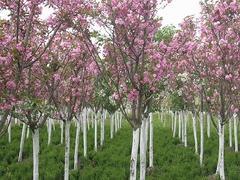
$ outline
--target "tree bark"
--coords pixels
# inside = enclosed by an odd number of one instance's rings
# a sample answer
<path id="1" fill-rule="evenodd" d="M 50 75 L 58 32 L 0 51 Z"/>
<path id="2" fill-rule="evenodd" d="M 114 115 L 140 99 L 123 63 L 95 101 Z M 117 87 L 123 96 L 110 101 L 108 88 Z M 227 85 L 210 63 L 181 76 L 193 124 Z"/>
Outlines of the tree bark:
<path id="1" fill-rule="evenodd" d="M 131 157 L 130 170 L 130 180 L 136 180 L 137 171 L 136 167 L 137 169 L 137 158 L 138 154 L 139 142 L 139 128 L 137 129 L 133 129 L 132 145 Z"/>
<path id="2" fill-rule="evenodd" d="M 149 135 L 150 133 L 149 140 L 149 167 L 152 168 L 153 166 L 153 121 L 152 123 L 153 117 L 153 115 L 154 114 L 150 113 L 149 125 L 150 129 L 149 127 Z"/>
<path id="3" fill-rule="evenodd" d="M 187 147 L 187 121 L 188 121 L 187 117 L 188 117 L 186 113 L 188 112 L 183 112 L 184 126 L 184 146 Z"/>
<path id="4" fill-rule="evenodd" d="M 211 122 L 209 112 L 207 115 L 207 135 L 209 139 L 211 135 Z"/>
<path id="5" fill-rule="evenodd" d="M 51 139 L 52 129 L 52 123 L 50 118 L 48 121 L 48 145 L 52 144 L 51 143 Z"/>
<path id="6" fill-rule="evenodd" d="M 219 138 L 219 147 L 218 162 L 216 172 L 217 175 L 220 175 L 220 179 L 223 180 L 225 180 L 224 164 L 224 124 L 222 123 L 220 117 L 219 120 L 218 134 Z"/>
<path id="7" fill-rule="evenodd" d="M 177 112 L 174 112 L 174 121 L 173 134 L 173 138 L 175 138 L 176 134 L 177 118 Z"/>
<path id="8" fill-rule="evenodd" d="M 83 119 L 82 117 L 83 123 L 83 137 L 84 151 L 84 157 L 87 157 L 87 129 L 86 125 L 87 127 L 86 120 L 86 110 L 84 110 L 83 115 Z"/>
<path id="9" fill-rule="evenodd" d="M 181 132 L 182 134 L 181 126 L 182 122 L 181 124 L 181 112 L 179 112 L 178 117 L 178 125 L 179 123 L 178 136 L 181 141 Z"/>
<path id="10" fill-rule="evenodd" d="M 63 144 L 64 134 L 64 122 L 62 121 L 60 122 L 61 134 L 61 139 L 60 143 Z"/>
<path id="11" fill-rule="evenodd" d="M 229 146 L 231 149 L 232 145 L 232 120 L 230 117 L 229 122 Z"/>
<path id="12" fill-rule="evenodd" d="M 79 142 L 80 128 L 80 124 L 78 120 L 77 121 L 77 126 L 76 131 L 75 144 L 74 159 L 74 170 L 76 170 L 78 165 L 78 154 L 79 150 L 78 152 L 79 146 Z"/>
<path id="13" fill-rule="evenodd" d="M 146 119 L 144 118 L 142 122 L 140 136 L 140 180 L 145 180 L 146 172 Z"/>
<path id="14" fill-rule="evenodd" d="M 237 115 L 235 114 L 233 115 L 234 121 L 234 140 L 235 148 L 235 152 L 238 152 L 238 131 L 237 126 L 238 128 L 237 123 Z"/>
<path id="15" fill-rule="evenodd" d="M 97 125 L 98 125 L 97 121 L 97 117 L 98 113 L 95 114 L 94 125 L 95 123 L 94 128 L 94 149 L 97 153 Z"/>
<path id="16" fill-rule="evenodd" d="M 110 118 L 110 138 L 113 139 L 114 125 L 113 116 L 111 113 Z"/>
<path id="17" fill-rule="evenodd" d="M 33 148 L 33 180 L 38 180 L 39 178 L 39 129 L 35 129 L 32 134 Z"/>
<path id="18" fill-rule="evenodd" d="M 66 121 L 65 124 L 65 160 L 64 175 L 64 180 L 68 180 L 69 178 L 69 164 L 70 148 L 70 121 Z"/>
<path id="19" fill-rule="evenodd" d="M 198 145 L 197 130 L 196 120 L 196 116 L 195 112 L 192 116 L 193 124 L 193 129 L 194 139 L 195 149 L 195 153 L 198 154 Z"/>
<path id="20" fill-rule="evenodd" d="M 203 163 L 204 149 L 204 121 L 203 112 L 200 112 L 200 164 L 202 167 Z"/>
<path id="21" fill-rule="evenodd" d="M 21 162 L 22 161 L 22 157 L 24 144 L 26 132 L 26 125 L 27 124 L 23 123 L 22 131 L 20 145 L 20 149 L 18 158 L 18 162 Z"/>

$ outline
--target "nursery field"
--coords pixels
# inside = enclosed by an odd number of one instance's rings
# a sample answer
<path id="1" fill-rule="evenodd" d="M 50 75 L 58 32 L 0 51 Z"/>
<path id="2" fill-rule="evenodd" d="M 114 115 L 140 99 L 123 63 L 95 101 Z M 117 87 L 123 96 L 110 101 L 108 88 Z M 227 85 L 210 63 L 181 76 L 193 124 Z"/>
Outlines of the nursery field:
<path id="1" fill-rule="evenodd" d="M 218 153 L 218 139 L 216 131 L 212 128 L 210 139 L 205 135 L 204 164 L 201 169 L 199 163 L 199 157 L 194 152 L 194 143 L 191 122 L 188 123 L 188 147 L 184 147 L 180 142 L 178 138 L 173 138 L 170 123 L 163 123 L 155 116 L 153 121 L 154 127 L 154 169 L 147 169 L 147 174 L 146 179 L 153 180 L 170 180 L 208 179 L 216 179 L 214 176 L 216 168 Z M 82 132 L 80 135 L 80 145 L 79 154 L 80 160 L 78 170 L 73 170 L 74 142 L 75 133 L 76 129 L 72 123 L 71 129 L 70 168 L 70 179 L 93 180 L 124 180 L 129 178 L 129 166 L 131 151 L 131 146 L 132 130 L 128 123 L 124 121 L 123 126 L 117 133 L 111 141 L 110 136 L 110 124 L 107 119 L 105 134 L 105 142 L 104 146 L 99 148 L 97 153 L 94 150 L 94 129 L 90 128 L 88 132 L 88 151 L 87 158 L 83 158 L 83 151 Z M 7 134 L 0 138 L 0 180 L 28 180 L 32 179 L 32 137 L 26 138 L 23 154 L 23 161 L 19 163 L 17 162 L 21 132 L 21 126 L 16 126 L 12 128 L 12 142 L 8 143 Z M 47 142 L 47 128 L 45 127 L 40 130 L 40 143 L 39 166 L 39 179 L 48 180 L 63 179 L 64 169 L 64 144 L 60 144 L 60 127 L 57 123 L 52 135 L 52 142 L 48 147 Z M 225 165 L 226 179 L 232 180 L 236 180 L 240 179 L 240 155 L 228 147 L 228 133 L 226 127 L 225 158 Z"/>

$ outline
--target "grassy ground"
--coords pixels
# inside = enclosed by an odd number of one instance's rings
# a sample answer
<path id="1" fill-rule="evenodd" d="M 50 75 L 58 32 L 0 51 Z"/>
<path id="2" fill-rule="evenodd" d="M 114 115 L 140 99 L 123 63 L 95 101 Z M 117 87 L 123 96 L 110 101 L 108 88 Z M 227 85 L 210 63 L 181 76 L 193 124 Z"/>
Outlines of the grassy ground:
<path id="1" fill-rule="evenodd" d="M 200 169 L 198 156 L 194 154 L 194 146 L 191 124 L 189 124 L 189 136 L 188 141 L 189 147 L 183 147 L 177 138 L 172 138 L 172 134 L 168 124 L 164 127 L 155 116 L 154 125 L 154 169 L 147 172 L 147 179 L 152 180 L 167 180 L 212 179 L 212 175 L 215 171 L 217 160 L 217 154 L 218 141 L 216 133 L 213 128 L 211 139 L 206 137 L 205 147 L 204 166 Z M 128 179 L 129 173 L 129 167 L 131 148 L 131 129 L 127 123 L 124 123 L 123 127 L 115 136 L 113 140 L 110 140 L 109 124 L 106 127 L 106 139 L 104 147 L 98 149 L 97 153 L 93 152 L 94 132 L 92 128 L 88 133 L 88 158 L 83 158 L 82 133 L 80 139 L 81 139 L 79 152 L 80 158 L 79 170 L 75 171 L 71 171 L 70 179 L 93 180 L 121 180 Z M 32 180 L 32 147 L 31 137 L 25 141 L 23 158 L 23 162 L 17 163 L 18 152 L 21 133 L 21 127 L 13 127 L 12 141 L 9 145 L 7 141 L 7 135 L 0 138 L 0 180 Z M 47 132 L 46 128 L 41 129 L 40 134 L 40 179 L 49 180 L 58 180 L 63 179 L 64 163 L 64 146 L 60 144 L 60 127 L 57 125 L 52 137 L 52 144 L 47 147 Z M 226 148 L 225 165 L 225 169 L 228 180 L 236 180 L 240 179 L 240 153 L 234 153 L 232 149 Z M 71 127 L 71 150 L 70 169 L 74 168 L 73 167 L 74 139 L 75 135 L 75 129 L 73 125 Z M 228 135 L 226 132 L 226 147 L 228 146 Z"/>

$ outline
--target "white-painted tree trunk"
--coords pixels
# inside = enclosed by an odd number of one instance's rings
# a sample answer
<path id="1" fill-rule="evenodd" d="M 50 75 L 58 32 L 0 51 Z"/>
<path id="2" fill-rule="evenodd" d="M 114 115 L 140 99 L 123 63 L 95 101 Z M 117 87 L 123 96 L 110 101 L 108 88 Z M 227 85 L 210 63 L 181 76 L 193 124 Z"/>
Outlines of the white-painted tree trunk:
<path id="1" fill-rule="evenodd" d="M 60 123 L 61 135 L 61 139 L 60 143 L 63 144 L 64 134 L 64 122 L 62 120 Z"/>
<path id="2" fill-rule="evenodd" d="M 116 134 L 118 129 L 117 128 L 118 123 L 117 122 L 117 112 L 115 112 L 114 117 L 115 124 L 114 122 L 115 128 L 115 134 Z"/>
<path id="3" fill-rule="evenodd" d="M 229 147 L 231 148 L 233 143 L 232 142 L 232 120 L 230 117 L 229 122 Z"/>
<path id="4" fill-rule="evenodd" d="M 52 144 L 51 143 L 52 127 L 52 123 L 50 118 L 48 121 L 48 145 Z"/>
<path id="5" fill-rule="evenodd" d="M 77 126 L 76 131 L 75 144 L 74 159 L 74 170 L 76 170 L 78 165 L 78 155 L 79 149 L 78 151 L 79 147 L 79 142 L 80 128 L 80 123 L 77 119 Z"/>
<path id="6" fill-rule="evenodd" d="M 70 121 L 66 121 L 65 124 L 65 160 L 64 175 L 64 180 L 68 180 L 69 178 L 69 166 L 70 162 L 69 164 L 70 148 Z"/>
<path id="7" fill-rule="evenodd" d="M 111 113 L 110 118 L 110 138 L 113 139 L 113 136 L 114 132 L 113 134 L 114 130 L 114 123 L 113 116 Z"/>
<path id="8" fill-rule="evenodd" d="M 97 128 L 98 124 L 97 121 L 98 113 L 95 114 L 94 122 L 95 126 L 94 124 L 94 149 L 97 153 Z"/>
<path id="9" fill-rule="evenodd" d="M 87 110 L 83 111 L 83 119 L 82 117 L 83 123 L 83 137 L 84 151 L 84 157 L 87 157 L 87 126 L 86 122 L 87 124 L 86 119 L 86 111 Z"/>
<path id="10" fill-rule="evenodd" d="M 105 117 L 104 113 L 105 113 L 104 110 L 101 116 L 101 128 L 100 132 L 101 130 L 100 137 L 100 145 L 103 146 L 104 142 L 104 125 Z"/>
<path id="11" fill-rule="evenodd" d="M 26 139 L 28 139 L 29 138 L 30 130 L 29 126 L 27 126 L 27 130 Z"/>
<path id="12" fill-rule="evenodd" d="M 26 132 L 26 127 L 27 127 L 25 123 L 23 123 L 22 132 L 21 136 L 20 147 L 18 159 L 18 162 L 21 162 L 22 161 L 22 157 L 24 144 Z"/>
<path id="13" fill-rule="evenodd" d="M 219 120 L 218 132 L 219 140 L 219 147 L 218 162 L 216 172 L 216 174 L 220 175 L 220 179 L 223 180 L 225 180 L 224 164 L 224 124 L 222 124 L 220 117 Z"/>
<path id="14" fill-rule="evenodd" d="M 198 144 L 197 131 L 196 118 L 196 114 L 194 114 L 196 113 L 192 114 L 193 126 L 194 141 L 195 149 L 195 153 L 198 154 Z"/>
<path id="15" fill-rule="evenodd" d="M 174 112 L 174 121 L 173 134 L 173 138 L 175 138 L 176 134 L 177 118 L 177 112 Z"/>
<path id="16" fill-rule="evenodd" d="M 188 117 L 186 113 L 187 112 L 183 112 L 184 126 L 184 146 L 187 147 L 187 141 L 188 143 L 187 138 L 187 124 L 188 118 L 187 120 Z"/>
<path id="17" fill-rule="evenodd" d="M 149 135 L 150 133 L 149 140 L 149 167 L 152 168 L 153 166 L 153 121 L 152 123 L 153 118 L 153 114 L 151 113 L 150 112 L 149 127 Z"/>
<path id="18" fill-rule="evenodd" d="M 178 125 L 179 123 L 178 136 L 181 141 L 181 132 L 182 134 L 181 126 L 182 122 L 181 124 L 181 112 L 179 112 L 178 115 Z"/>
<path id="19" fill-rule="evenodd" d="M 139 141 L 139 128 L 137 129 L 133 129 L 132 144 L 131 158 L 130 167 L 130 180 L 136 180 L 137 172 L 137 159 L 138 155 Z"/>
<path id="20" fill-rule="evenodd" d="M 204 149 L 204 119 L 203 112 L 200 112 L 200 164 L 202 167 L 203 163 Z"/>
<path id="21" fill-rule="evenodd" d="M 8 132 L 8 142 L 11 143 L 11 129 L 12 123 L 11 122 L 11 118 L 9 118 L 10 123 L 9 121 Z"/>
<path id="22" fill-rule="evenodd" d="M 32 133 L 33 149 L 33 180 L 38 180 L 39 178 L 39 129 L 35 129 L 33 133 Z"/>
<path id="23" fill-rule="evenodd" d="M 209 112 L 207 115 L 207 135 L 209 139 L 211 135 L 211 122 Z"/>
<path id="24" fill-rule="evenodd" d="M 173 134 L 174 128 L 174 113 L 171 111 L 170 110 L 171 116 L 171 128 Z"/>
<path id="25" fill-rule="evenodd" d="M 51 119 L 51 123 L 54 131 L 55 131 L 55 123 L 53 119 Z"/>
<path id="26" fill-rule="evenodd" d="M 146 119 L 144 118 L 142 122 L 140 136 L 140 180 L 145 180 L 146 172 Z"/>
<path id="27" fill-rule="evenodd" d="M 238 131 L 237 126 L 238 128 L 237 123 L 237 115 L 235 114 L 233 115 L 234 123 L 234 140 L 235 148 L 235 152 L 238 152 Z"/>
<path id="28" fill-rule="evenodd" d="M 184 113 L 185 112 L 181 111 L 181 119 L 182 125 L 181 123 L 182 128 L 182 132 L 180 133 L 182 133 L 181 138 L 182 136 L 182 143 L 184 143 L 185 139 L 185 122 Z"/>

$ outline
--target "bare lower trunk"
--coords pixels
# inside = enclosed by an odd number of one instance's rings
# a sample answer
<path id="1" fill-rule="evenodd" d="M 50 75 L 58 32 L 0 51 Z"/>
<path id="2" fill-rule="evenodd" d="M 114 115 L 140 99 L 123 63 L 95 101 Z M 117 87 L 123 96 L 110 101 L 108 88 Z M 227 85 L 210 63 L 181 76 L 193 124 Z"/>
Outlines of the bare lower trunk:
<path id="1" fill-rule="evenodd" d="M 86 114 L 86 110 L 83 114 L 83 120 L 82 118 L 83 122 L 83 137 L 84 151 L 84 157 L 87 157 L 87 127 L 86 120 L 86 116 L 85 112 Z"/>
<path id="2" fill-rule="evenodd" d="M 181 111 L 181 119 L 182 125 L 181 123 L 182 129 L 182 136 L 181 134 L 182 138 L 182 143 L 186 144 L 185 143 L 184 140 L 185 142 L 185 122 L 184 113 L 185 112 Z"/>
<path id="3" fill-rule="evenodd" d="M 98 126 L 97 121 L 97 113 L 95 114 L 94 125 L 95 123 L 94 128 L 94 150 L 97 151 L 97 124 Z"/>
<path id="4" fill-rule="evenodd" d="M 33 147 L 33 180 L 38 180 L 39 178 L 39 129 L 35 129 L 32 135 Z"/>
<path id="5" fill-rule="evenodd" d="M 74 159 L 74 170 L 76 170 L 78 165 L 78 156 L 79 142 L 80 127 L 80 124 L 78 120 L 77 123 L 77 127 L 76 131 L 75 144 Z"/>
<path id="6" fill-rule="evenodd" d="M 209 112 L 207 115 L 207 134 L 208 138 L 210 138 L 211 132 L 211 122 Z"/>
<path id="7" fill-rule="evenodd" d="M 146 120 L 145 118 L 142 122 L 140 136 L 140 180 L 145 180 L 146 172 Z"/>
<path id="8" fill-rule="evenodd" d="M 105 117 L 104 113 L 105 113 L 104 111 L 101 117 L 101 132 L 100 136 L 101 134 L 100 139 L 100 145 L 103 146 L 104 142 L 104 125 Z"/>
<path id="9" fill-rule="evenodd" d="M 175 112 L 174 115 L 174 121 L 173 134 L 174 139 L 176 135 L 176 133 L 177 119 L 177 112 Z"/>
<path id="10" fill-rule="evenodd" d="M 196 115 L 195 112 L 192 116 L 193 124 L 193 129 L 194 139 L 195 149 L 195 153 L 198 154 L 198 146 L 197 131 L 196 119 Z"/>
<path id="11" fill-rule="evenodd" d="M 152 113 L 150 113 L 149 126 L 150 127 L 149 130 L 149 135 L 150 133 L 149 140 L 149 167 L 152 168 L 153 166 L 153 123 L 152 121 L 153 117 Z"/>
<path id="12" fill-rule="evenodd" d="M 184 146 L 187 147 L 187 119 L 188 121 L 187 117 L 186 112 L 183 113 L 184 123 Z"/>
<path id="13" fill-rule="evenodd" d="M 237 115 L 235 114 L 233 115 L 234 121 L 234 140 L 235 148 L 235 152 L 238 152 L 238 131 L 237 126 L 238 128 L 237 123 Z"/>
<path id="14" fill-rule="evenodd" d="M 137 159 L 138 155 L 139 139 L 139 128 L 137 129 L 133 130 L 132 145 L 131 157 L 130 170 L 130 180 L 136 180 L 137 170 Z"/>
<path id="15" fill-rule="evenodd" d="M 48 121 L 48 145 L 50 145 L 51 141 L 52 127 L 52 123 L 50 118 Z"/>
<path id="16" fill-rule="evenodd" d="M 11 124 L 13 123 L 9 122 L 8 131 L 8 142 L 11 143 L 11 127 L 12 125 Z M 9 118 L 9 121 L 11 121 L 11 118 Z"/>
<path id="17" fill-rule="evenodd" d="M 69 178 L 69 164 L 70 148 L 70 121 L 66 121 L 65 124 L 65 160 L 64 175 L 64 180 L 68 180 Z"/>
<path id="18" fill-rule="evenodd" d="M 61 134 L 61 142 L 60 140 L 61 144 L 63 144 L 64 134 L 64 122 L 62 121 L 60 122 Z"/>
<path id="19" fill-rule="evenodd" d="M 223 125 L 221 121 L 219 117 L 219 125 L 218 129 L 219 141 L 219 149 L 218 162 L 216 172 L 216 174 L 220 175 L 220 179 L 223 180 L 225 180 L 224 164 L 224 123 Z"/>
<path id="20" fill-rule="evenodd" d="M 182 133 L 181 127 L 181 123 L 182 125 L 181 120 L 181 113 L 179 111 L 178 118 L 178 125 L 179 123 L 178 136 L 180 140 L 181 138 L 181 131 Z"/>
<path id="21" fill-rule="evenodd" d="M 232 119 L 229 119 L 229 147 L 232 147 Z"/>
<path id="22" fill-rule="evenodd" d="M 110 115 L 110 137 L 112 140 L 113 136 L 114 128 L 114 124 L 113 115 Z"/>
<path id="23" fill-rule="evenodd" d="M 26 127 L 27 127 L 25 123 L 24 122 L 22 129 L 21 139 L 20 143 L 20 147 L 18 159 L 18 162 L 21 162 L 22 161 L 22 157 L 24 144 L 26 132 Z"/>
<path id="24" fill-rule="evenodd" d="M 200 112 L 200 164 L 202 167 L 203 163 L 204 148 L 204 121 L 203 117 L 204 119 L 203 114 L 203 112 Z"/>
<path id="25" fill-rule="evenodd" d="M 27 130 L 26 139 L 28 139 L 29 138 L 30 130 L 29 126 L 27 126 Z"/>

